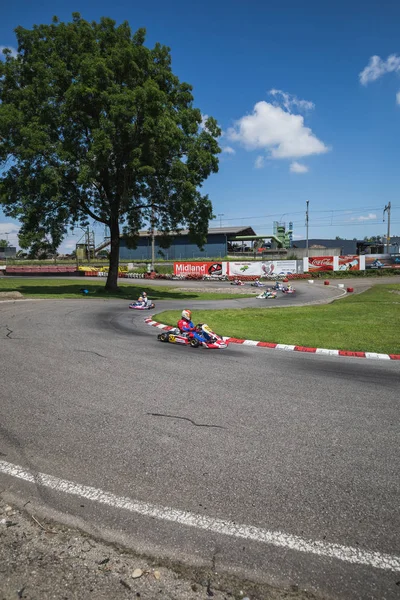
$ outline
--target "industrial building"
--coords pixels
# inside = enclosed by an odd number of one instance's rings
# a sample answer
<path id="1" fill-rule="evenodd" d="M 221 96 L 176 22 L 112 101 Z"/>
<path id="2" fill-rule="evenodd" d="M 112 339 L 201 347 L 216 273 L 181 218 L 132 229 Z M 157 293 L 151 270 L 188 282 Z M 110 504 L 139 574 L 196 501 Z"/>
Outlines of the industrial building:
<path id="1" fill-rule="evenodd" d="M 325 249 L 338 249 L 338 255 L 375 254 L 385 253 L 387 249 L 385 238 L 382 242 L 368 242 L 364 240 L 330 239 L 308 239 L 308 249 L 318 248 Z M 390 248 L 389 252 L 394 254 L 399 253 L 400 237 L 395 236 L 390 239 Z M 296 240 L 293 244 L 293 248 L 298 248 L 302 249 L 306 248 L 307 242 L 306 240 Z"/>
<path id="2" fill-rule="evenodd" d="M 210 228 L 208 231 L 207 240 L 202 251 L 189 239 L 188 230 L 182 230 L 179 235 L 171 236 L 171 244 L 169 248 L 165 249 L 160 247 L 159 242 L 161 237 L 161 233 L 155 232 L 154 240 L 155 242 L 155 259 L 178 260 L 200 258 L 221 258 L 227 256 L 229 250 L 236 237 L 241 236 L 254 236 L 255 233 L 252 227 L 244 226 L 239 226 L 235 227 L 230 227 Z M 136 249 L 127 248 L 126 241 L 123 236 L 120 241 L 120 258 L 124 260 L 151 260 L 152 235 L 147 231 L 141 231 L 139 234 L 139 239 Z"/>

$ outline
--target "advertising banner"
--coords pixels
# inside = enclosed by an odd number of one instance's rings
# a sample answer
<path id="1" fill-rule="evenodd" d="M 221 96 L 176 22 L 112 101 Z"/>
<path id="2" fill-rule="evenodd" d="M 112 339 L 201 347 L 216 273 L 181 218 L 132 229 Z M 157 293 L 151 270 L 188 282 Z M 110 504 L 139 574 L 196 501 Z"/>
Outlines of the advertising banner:
<path id="1" fill-rule="evenodd" d="M 379 270 L 387 268 L 391 268 L 400 269 L 400 254 L 373 254 L 369 255 L 365 255 L 365 265 L 366 269 L 372 269 Z"/>
<path id="2" fill-rule="evenodd" d="M 283 275 L 295 273 L 297 272 L 297 260 L 284 260 L 280 261 L 270 261 L 236 262 L 227 262 L 228 275 L 233 276 L 255 276 L 260 277 L 275 274 L 283 274 Z"/>
<path id="3" fill-rule="evenodd" d="M 360 257 L 356 255 L 347 255 L 343 256 L 338 256 L 338 271 L 353 271 L 360 270 Z"/>
<path id="4" fill-rule="evenodd" d="M 313 271 L 334 271 L 334 258 L 336 257 L 330 256 L 323 256 L 321 257 L 308 257 L 308 271 L 312 272 Z"/>
<path id="5" fill-rule="evenodd" d="M 221 275 L 226 274 L 226 262 L 174 262 L 174 275 L 217 275 Z"/>
<path id="6" fill-rule="evenodd" d="M 262 272 L 261 269 L 261 262 L 228 262 L 227 265 L 228 271 L 228 275 L 239 276 L 256 276 L 261 277 Z"/>
<path id="7" fill-rule="evenodd" d="M 279 260 L 277 261 L 270 261 L 262 263 L 262 270 L 263 274 L 271 274 L 284 275 L 293 274 L 297 273 L 297 260 Z"/>

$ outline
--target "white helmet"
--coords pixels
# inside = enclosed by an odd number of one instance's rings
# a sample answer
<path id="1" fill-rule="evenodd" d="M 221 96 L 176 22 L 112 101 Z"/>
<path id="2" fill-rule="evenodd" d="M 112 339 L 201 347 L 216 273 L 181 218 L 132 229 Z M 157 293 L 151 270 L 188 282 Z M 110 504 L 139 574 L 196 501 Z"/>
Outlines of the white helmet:
<path id="1" fill-rule="evenodd" d="M 183 309 L 181 317 L 190 321 L 191 319 L 191 311 L 187 309 Z"/>
<path id="2" fill-rule="evenodd" d="M 147 293 L 143 291 L 142 296 L 145 297 L 147 296 Z"/>
<path id="3" fill-rule="evenodd" d="M 138 299 L 139 302 L 142 302 L 143 301 L 143 297 L 141 295 Z"/>

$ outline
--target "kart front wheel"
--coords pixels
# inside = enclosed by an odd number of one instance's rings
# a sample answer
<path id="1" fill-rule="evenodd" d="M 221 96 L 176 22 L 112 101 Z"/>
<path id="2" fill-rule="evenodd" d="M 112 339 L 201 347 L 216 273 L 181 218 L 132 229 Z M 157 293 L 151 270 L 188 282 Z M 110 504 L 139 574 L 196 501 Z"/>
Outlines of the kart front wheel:
<path id="1" fill-rule="evenodd" d="M 195 348 L 199 347 L 199 342 L 198 340 L 193 338 L 194 339 L 191 339 L 189 343 L 191 347 Z"/>
<path id="2" fill-rule="evenodd" d="M 163 333 L 159 335 L 159 340 L 163 342 L 168 342 L 168 335 L 167 333 Z"/>

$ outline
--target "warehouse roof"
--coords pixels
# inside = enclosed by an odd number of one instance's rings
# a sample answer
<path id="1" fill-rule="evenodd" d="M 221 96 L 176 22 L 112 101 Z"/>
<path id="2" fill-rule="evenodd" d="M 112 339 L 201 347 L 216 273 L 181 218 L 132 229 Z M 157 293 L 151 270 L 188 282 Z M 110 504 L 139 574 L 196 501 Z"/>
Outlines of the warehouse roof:
<path id="1" fill-rule="evenodd" d="M 209 228 L 208 233 L 210 235 L 220 234 L 232 236 L 239 235 L 255 235 L 253 228 L 248 226 L 237 226 L 235 227 L 223 227 Z M 144 230 L 139 232 L 139 237 L 148 237 L 152 234 L 148 230 Z M 170 236 L 179 235 L 188 235 L 189 232 L 188 229 L 183 229 L 177 235 L 171 232 Z M 156 236 L 162 235 L 162 232 L 154 231 Z"/>

